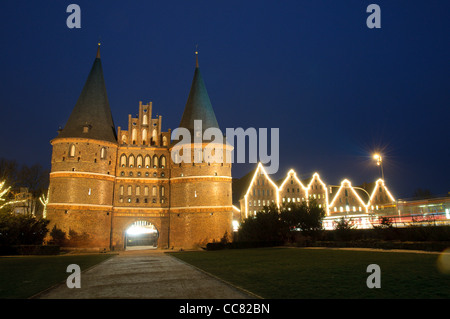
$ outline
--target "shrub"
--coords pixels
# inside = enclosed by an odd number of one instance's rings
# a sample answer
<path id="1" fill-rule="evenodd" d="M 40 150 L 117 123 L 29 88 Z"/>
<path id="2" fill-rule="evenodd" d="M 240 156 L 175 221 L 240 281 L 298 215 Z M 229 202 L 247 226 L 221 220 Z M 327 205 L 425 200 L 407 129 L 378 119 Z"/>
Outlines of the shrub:
<path id="1" fill-rule="evenodd" d="M 57 228 L 55 224 L 50 233 L 51 239 L 52 237 L 51 242 L 55 244 L 55 245 L 64 246 L 65 246 L 67 241 L 66 234 L 65 232 L 58 228 Z"/>
<path id="2" fill-rule="evenodd" d="M 48 220 L 37 218 L 31 215 L 15 214 L 7 210 L 0 211 L 0 245 L 6 246 L 17 245 L 41 245 L 48 231 L 47 226 L 49 222 Z"/>
<path id="3" fill-rule="evenodd" d="M 343 217 L 342 218 L 334 222 L 334 228 L 337 241 L 338 240 L 350 240 L 353 234 L 352 230 L 356 227 L 354 223 L 350 220 L 348 220 Z"/>
<path id="4" fill-rule="evenodd" d="M 272 242 L 276 243 L 283 242 L 294 242 L 296 237 L 299 237 L 299 231 L 304 238 L 316 238 L 322 229 L 322 220 L 326 213 L 314 201 L 308 204 L 304 203 L 300 204 L 294 203 L 289 203 L 283 206 L 279 209 L 274 205 L 265 208 L 254 216 L 247 218 L 241 225 L 238 234 L 238 241 L 243 242 Z"/>

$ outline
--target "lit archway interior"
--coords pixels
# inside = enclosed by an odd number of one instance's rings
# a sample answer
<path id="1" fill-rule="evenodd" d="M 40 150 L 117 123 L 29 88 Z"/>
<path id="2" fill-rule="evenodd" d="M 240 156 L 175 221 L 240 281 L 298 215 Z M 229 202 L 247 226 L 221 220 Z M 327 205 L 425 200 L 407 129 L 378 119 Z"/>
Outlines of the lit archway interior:
<path id="1" fill-rule="evenodd" d="M 125 246 L 127 250 L 148 249 L 152 249 L 157 248 L 157 243 L 159 234 L 158 231 L 154 225 L 146 221 L 136 221 L 126 230 L 125 235 Z"/>

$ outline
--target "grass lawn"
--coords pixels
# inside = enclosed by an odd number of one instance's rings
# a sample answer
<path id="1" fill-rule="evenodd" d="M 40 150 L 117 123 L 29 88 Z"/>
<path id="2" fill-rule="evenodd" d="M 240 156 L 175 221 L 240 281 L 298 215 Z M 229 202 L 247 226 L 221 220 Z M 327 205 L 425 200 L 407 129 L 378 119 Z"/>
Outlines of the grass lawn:
<path id="1" fill-rule="evenodd" d="M 30 297 L 54 285 L 65 281 L 70 274 L 66 272 L 67 266 L 71 264 L 76 264 L 80 266 L 81 272 L 94 265 L 99 263 L 113 256 L 109 254 L 93 254 L 91 255 L 72 255 L 50 256 L 28 256 L 0 257 L 0 299 L 13 298 L 20 299 Z"/>
<path id="2" fill-rule="evenodd" d="M 450 274 L 443 274 L 437 270 L 437 254 L 370 251 L 336 250 L 328 249 L 274 248 L 260 248 L 258 249 L 241 249 L 214 251 L 170 253 L 171 255 L 197 267 L 235 285 L 243 288 L 265 298 L 277 299 L 334 298 L 391 298 L 450 298 Z M 366 279 L 372 274 L 367 272 L 367 267 L 370 263 L 380 265 L 381 273 L 381 288 L 375 288 L 369 289 L 366 284 Z"/>

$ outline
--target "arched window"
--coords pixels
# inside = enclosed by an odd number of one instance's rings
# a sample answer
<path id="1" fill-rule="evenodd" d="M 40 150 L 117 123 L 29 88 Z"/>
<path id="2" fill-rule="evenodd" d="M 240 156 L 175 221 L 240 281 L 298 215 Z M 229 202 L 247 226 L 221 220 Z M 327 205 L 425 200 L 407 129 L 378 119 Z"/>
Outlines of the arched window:
<path id="1" fill-rule="evenodd" d="M 149 194 L 149 188 L 150 187 L 146 186 L 144 188 L 144 196 L 148 196 Z"/>
<path id="2" fill-rule="evenodd" d="M 138 154 L 136 164 L 138 168 L 141 168 L 143 164 L 143 158 L 140 154 L 139 156 Z"/>
<path id="3" fill-rule="evenodd" d="M 158 159 L 157 155 L 154 155 L 153 160 L 153 167 L 156 168 L 158 167 Z"/>
<path id="4" fill-rule="evenodd" d="M 121 154 L 120 161 L 120 165 L 121 167 L 125 167 L 127 162 L 127 158 L 125 154 L 123 154 L 122 156 Z"/>
<path id="5" fill-rule="evenodd" d="M 147 129 L 143 129 L 142 132 L 142 141 L 145 146 L 147 142 Z"/>
<path id="6" fill-rule="evenodd" d="M 157 196 L 157 190 L 156 186 L 153 186 L 152 189 L 152 196 Z"/>
<path id="7" fill-rule="evenodd" d="M 143 118 L 142 124 L 144 125 L 148 125 L 148 117 L 146 113 L 145 115 L 144 113 Z"/>
<path id="8" fill-rule="evenodd" d="M 140 196 L 140 186 L 136 186 L 136 196 Z"/>
<path id="9" fill-rule="evenodd" d="M 100 158 L 102 159 L 106 159 L 106 148 L 104 147 L 102 147 L 100 153 Z"/>
<path id="10" fill-rule="evenodd" d="M 128 196 L 131 196 L 132 194 L 132 187 L 130 184 L 127 188 Z"/>
<path id="11" fill-rule="evenodd" d="M 124 194 L 124 187 L 122 184 L 119 189 L 119 194 L 123 196 Z"/>
<path id="12" fill-rule="evenodd" d="M 166 158 L 163 154 L 160 158 L 160 166 L 161 168 L 165 168 L 166 164 Z"/>
<path id="13" fill-rule="evenodd" d="M 162 186 L 160 188 L 161 193 L 161 197 L 164 197 L 165 195 L 165 188 L 166 187 Z"/>
<path id="14" fill-rule="evenodd" d="M 157 132 L 156 127 L 154 130 L 153 128 L 152 139 L 152 143 L 155 144 L 156 142 L 157 136 Z"/>
<path id="15" fill-rule="evenodd" d="M 132 131 L 132 143 L 134 146 L 137 142 L 137 131 L 138 130 L 134 129 Z"/>
<path id="16" fill-rule="evenodd" d="M 74 144 L 72 144 L 69 149 L 69 155 L 70 157 L 74 157 L 76 153 L 76 149 Z"/>
<path id="17" fill-rule="evenodd" d="M 163 136 L 163 146 L 167 146 L 168 145 L 167 138 L 166 136 Z"/>
<path id="18" fill-rule="evenodd" d="M 145 163 L 144 163 L 146 168 L 149 168 L 151 164 L 151 159 L 149 155 L 148 154 L 145 158 Z"/>
<path id="19" fill-rule="evenodd" d="M 134 167 L 135 163 L 135 158 L 132 154 L 131 156 L 130 154 L 128 162 L 129 167 Z"/>
<path id="20" fill-rule="evenodd" d="M 125 134 L 123 134 L 122 137 L 122 144 L 126 144 L 127 142 L 127 138 Z"/>

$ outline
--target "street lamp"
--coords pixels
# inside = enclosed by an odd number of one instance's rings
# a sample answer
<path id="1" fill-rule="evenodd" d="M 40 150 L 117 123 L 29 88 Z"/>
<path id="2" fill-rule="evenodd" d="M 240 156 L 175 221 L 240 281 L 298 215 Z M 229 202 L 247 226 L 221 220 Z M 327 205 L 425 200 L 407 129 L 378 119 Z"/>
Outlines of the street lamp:
<path id="1" fill-rule="evenodd" d="M 373 157 L 374 161 L 375 159 L 376 161 L 377 166 L 380 166 L 381 170 L 381 173 L 382 179 L 384 182 L 384 174 L 383 170 L 382 159 L 381 155 L 377 154 L 374 154 Z"/>

